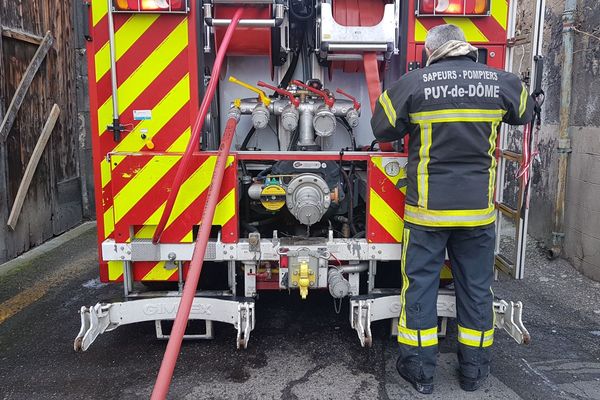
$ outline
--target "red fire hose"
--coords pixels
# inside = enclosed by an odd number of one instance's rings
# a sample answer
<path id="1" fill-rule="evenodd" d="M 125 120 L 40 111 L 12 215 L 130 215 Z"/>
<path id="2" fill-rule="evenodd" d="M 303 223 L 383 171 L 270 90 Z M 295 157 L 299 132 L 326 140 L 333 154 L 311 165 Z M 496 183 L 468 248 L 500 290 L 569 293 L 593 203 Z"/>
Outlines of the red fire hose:
<path id="1" fill-rule="evenodd" d="M 220 147 L 216 164 L 203 213 L 200 227 L 197 238 L 182 296 L 172 330 L 151 397 L 151 400 L 164 400 L 167 396 L 191 309 L 196 292 L 214 216 L 218 200 L 227 160 L 237 125 L 237 119 L 231 117 L 227 122 Z M 193 152 L 198 140 L 204 120 L 213 98 L 218 80 L 220 71 L 229 42 L 242 14 L 242 7 L 236 11 L 233 17 L 218 51 L 207 92 L 202 102 L 199 115 L 194 126 L 192 137 L 189 143 L 178 170 L 173 187 L 174 189 L 170 194 L 158 228 L 154 237 L 154 242 L 158 241 L 170 214 Z"/>
<path id="2" fill-rule="evenodd" d="M 179 190 L 186 176 L 187 167 L 198 144 L 202 128 L 214 97 L 219 78 L 220 71 L 230 42 L 241 17 L 243 8 L 239 8 L 235 13 L 228 28 L 218 50 L 210 80 L 197 117 L 192 130 L 192 135 L 179 166 L 175 178 L 173 185 L 173 189 L 168 196 L 164 212 L 162 214 L 153 237 L 153 244 L 158 243 L 173 209 Z"/>

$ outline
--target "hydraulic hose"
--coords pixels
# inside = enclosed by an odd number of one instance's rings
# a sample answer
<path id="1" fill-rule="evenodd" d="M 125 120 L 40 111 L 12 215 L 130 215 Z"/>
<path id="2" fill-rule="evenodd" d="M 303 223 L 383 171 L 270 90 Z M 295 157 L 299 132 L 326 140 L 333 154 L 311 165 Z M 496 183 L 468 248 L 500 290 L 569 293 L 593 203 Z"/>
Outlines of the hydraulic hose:
<path id="1" fill-rule="evenodd" d="M 220 71 L 230 42 L 241 17 L 243 8 L 239 8 L 234 15 L 218 50 L 210 80 L 197 117 L 192 130 L 192 135 L 178 168 L 173 185 L 173 189 L 169 194 L 165 208 L 162 214 L 153 237 L 153 244 L 158 243 L 173 209 L 179 190 L 186 176 L 187 167 L 193 155 L 194 150 L 199 142 L 200 135 L 208 112 L 210 108 L 218 84 Z"/>
<path id="2" fill-rule="evenodd" d="M 237 118 L 230 118 L 227 122 L 221 144 L 217 161 L 207 199 L 202 216 L 201 225 L 197 237 L 191 261 L 182 296 L 172 330 L 151 397 L 151 400 L 162 400 L 166 399 L 183 338 L 186 328 L 202 269 L 205 254 L 212 227 L 212 223 L 218 200 L 227 160 L 237 125 Z"/>
<path id="3" fill-rule="evenodd" d="M 187 324 L 200 277 L 206 249 L 212 227 L 212 223 L 218 201 L 226 164 L 237 125 L 238 118 L 235 116 L 228 119 L 219 150 L 217 160 L 202 217 L 201 223 L 183 292 L 172 330 L 151 397 L 151 400 L 163 400 L 167 397 L 174 370 Z M 165 211 L 162 216 L 161 223 L 154 238 L 155 243 L 159 239 L 173 206 L 178 191 L 181 185 L 204 121 L 215 91 L 223 61 L 234 31 L 239 22 L 243 9 L 239 8 L 235 13 L 225 35 L 216 57 L 215 65 L 206 95 L 203 100 L 198 118 L 194 127 L 193 134 L 177 173 L 174 188 L 169 197 Z"/>

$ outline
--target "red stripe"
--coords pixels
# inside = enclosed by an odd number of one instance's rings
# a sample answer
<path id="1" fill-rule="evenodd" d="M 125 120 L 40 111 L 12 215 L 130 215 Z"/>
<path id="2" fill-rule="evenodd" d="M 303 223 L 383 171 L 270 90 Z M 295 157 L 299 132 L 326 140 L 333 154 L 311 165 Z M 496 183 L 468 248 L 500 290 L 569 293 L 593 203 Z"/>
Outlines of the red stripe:
<path id="1" fill-rule="evenodd" d="M 108 13 L 93 27 L 92 35 L 92 39 L 95 45 L 96 51 L 99 51 L 103 46 L 107 44 L 109 40 L 108 19 Z M 131 14 L 130 14 L 113 14 L 114 29 L 116 33 L 132 16 Z"/>
<path id="2" fill-rule="evenodd" d="M 153 137 L 152 142 L 155 146 L 152 152 L 159 153 L 165 153 L 168 148 L 176 141 L 189 125 L 189 120 L 187 119 L 189 115 L 189 105 L 186 105 Z M 112 166 L 112 176 L 122 176 L 122 174 L 128 173 L 132 170 L 130 164 L 122 162 L 116 166 Z M 141 161 L 143 160 L 138 157 L 128 157 L 128 159 L 133 158 L 137 158 Z M 120 189 L 121 188 L 117 185 L 112 187 Z M 144 159 L 147 163 L 151 158 Z M 145 147 L 142 151 L 147 151 Z"/>
<path id="3" fill-rule="evenodd" d="M 146 109 L 153 110 L 187 73 L 186 65 L 185 61 L 187 54 L 182 53 L 173 61 L 157 79 L 150 83 L 148 87 L 134 100 L 130 106 L 121 113 L 121 124 L 133 124 L 127 127 L 131 129 L 139 123 L 133 120 L 133 110 Z M 103 149 L 113 149 L 115 145 L 112 135 L 105 129 L 102 133 L 100 139 L 100 144 Z M 123 138 L 129 133 L 123 133 Z"/>
<path id="4" fill-rule="evenodd" d="M 370 215 L 367 222 L 368 223 L 367 238 L 369 243 L 398 243 L 394 238 L 384 227 L 380 225 L 378 221 Z"/>
<path id="5" fill-rule="evenodd" d="M 404 215 L 404 209 L 405 195 L 398 189 L 395 186 L 380 169 L 373 165 L 371 169 L 370 186 L 402 219 Z"/>
<path id="6" fill-rule="evenodd" d="M 208 194 L 208 190 L 206 190 L 192 202 L 181 215 L 174 220 L 164 231 L 161 237 L 162 241 L 168 243 L 178 243 L 187 235 L 194 225 L 199 225 L 206 199 Z M 226 179 L 229 177 L 234 176 L 234 169 L 233 165 L 225 169 L 225 176 L 219 196 L 220 200 L 224 198 L 230 191 L 234 189 L 236 185 L 231 179 Z"/>
<path id="7" fill-rule="evenodd" d="M 159 17 L 146 31 L 121 57 L 117 62 L 116 66 L 117 72 L 117 82 L 122 83 L 126 81 L 139 67 L 159 46 L 167 37 L 181 22 L 181 18 L 167 18 Z M 111 76 L 108 70 L 98 82 L 99 89 L 98 94 L 99 99 L 104 103 L 111 95 Z"/>
<path id="8" fill-rule="evenodd" d="M 174 179 L 179 161 L 174 164 L 164 176 L 147 192 L 136 203 L 120 220 L 115 226 L 115 241 L 122 242 L 128 239 L 130 235 L 129 230 L 131 226 L 143 224 L 158 208 L 162 203 L 159 199 L 165 199 L 167 195 L 167 190 L 170 182 Z"/>
<path id="9" fill-rule="evenodd" d="M 490 44 L 497 44 L 506 45 L 506 30 L 492 17 L 486 17 L 484 18 L 475 18 L 471 19 L 473 22 L 488 40 Z"/>

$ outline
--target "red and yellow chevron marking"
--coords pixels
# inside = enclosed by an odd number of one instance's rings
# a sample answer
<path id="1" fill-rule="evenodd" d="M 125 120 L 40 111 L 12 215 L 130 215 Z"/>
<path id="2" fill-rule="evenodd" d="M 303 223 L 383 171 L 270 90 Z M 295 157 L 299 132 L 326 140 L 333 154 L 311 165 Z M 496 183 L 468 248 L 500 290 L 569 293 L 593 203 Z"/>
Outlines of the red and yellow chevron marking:
<path id="1" fill-rule="evenodd" d="M 166 166 L 172 159 L 157 163 L 154 157 L 141 158 L 147 165 L 138 165 L 138 169 L 143 172 L 140 179 L 136 176 L 134 186 L 124 185 L 122 179 L 113 185 L 112 177 L 129 174 L 126 157 L 114 156 L 109 164 L 107 155 L 152 151 L 154 155 L 183 152 L 190 138 L 190 129 L 194 110 L 198 109 L 196 66 L 195 25 L 190 19 L 194 16 L 182 14 L 113 13 L 114 21 L 118 103 L 120 122 L 128 130 L 122 134 L 120 142 L 115 142 L 107 126 L 112 124 L 112 113 L 111 66 L 108 21 L 108 2 L 104 0 L 92 0 L 90 24 L 92 40 L 88 45 L 88 73 L 90 84 L 90 100 L 93 135 L 95 181 L 99 243 L 108 238 L 121 239 L 118 235 L 130 239 L 121 226 L 127 223 L 130 214 L 148 219 L 161 205 L 152 206 L 148 216 L 136 202 L 124 207 L 128 195 L 145 203 L 154 195 L 167 187 L 164 183 L 174 174 L 175 165 Z M 117 280 L 122 274 L 122 266 L 117 263 L 113 264 L 101 263 L 101 280 Z M 171 235 L 179 241 L 191 241 L 191 231 L 183 234 L 171 228 Z M 150 111 L 151 119 L 136 121 L 133 113 L 137 110 Z M 142 235 L 150 229 L 143 221 L 138 224 Z M 147 188 L 150 183 L 156 184 L 150 191 L 131 194 L 136 190 Z M 238 225 L 227 221 L 232 227 Z"/>
<path id="2" fill-rule="evenodd" d="M 402 168 L 400 172 L 397 176 L 391 176 L 386 173 L 384 166 L 390 159 L 383 156 L 374 156 L 370 158 L 368 175 L 369 191 L 368 213 L 367 224 L 367 237 L 369 242 L 376 243 L 398 243 L 402 242 L 402 238 L 404 223 L 403 218 L 406 187 L 397 188 L 398 182 L 402 179 L 406 179 L 406 171 Z M 396 161 L 402 161 L 400 158 Z"/>
<path id="3" fill-rule="evenodd" d="M 110 156 L 110 165 L 112 166 L 111 189 L 115 194 L 112 210 L 115 223 L 114 237 L 117 242 L 127 242 L 135 238 L 148 239 L 152 237 L 164 208 L 168 194 L 172 189 L 171 184 L 182 156 L 164 153 L 159 155 L 144 153 L 132 154 L 116 153 Z M 191 243 L 193 239 L 193 228 L 201 223 L 201 217 L 217 159 L 216 154 L 202 153 L 194 156 L 193 161 L 187 172 L 188 176 L 179 191 L 173 210 L 161 239 L 165 243 Z M 237 183 L 235 158 L 231 156 L 228 161 L 213 224 L 222 227 L 222 241 L 227 242 L 235 242 L 238 237 L 236 214 L 237 206 Z M 134 280 L 160 281 L 177 279 L 176 270 L 166 268 L 165 263 L 135 262 L 133 266 Z M 123 267 L 121 262 L 111 262 L 108 266 L 108 280 L 115 281 L 122 279 Z"/>
<path id="4" fill-rule="evenodd" d="M 417 42 L 424 42 L 428 31 L 435 26 L 443 24 L 453 24 L 458 26 L 464 30 L 467 41 L 474 43 L 487 43 L 506 44 L 506 35 L 508 16 L 508 0 L 491 0 L 491 15 L 488 17 L 473 17 L 469 18 L 465 17 L 426 17 L 416 18 L 414 30 L 414 40 Z"/>

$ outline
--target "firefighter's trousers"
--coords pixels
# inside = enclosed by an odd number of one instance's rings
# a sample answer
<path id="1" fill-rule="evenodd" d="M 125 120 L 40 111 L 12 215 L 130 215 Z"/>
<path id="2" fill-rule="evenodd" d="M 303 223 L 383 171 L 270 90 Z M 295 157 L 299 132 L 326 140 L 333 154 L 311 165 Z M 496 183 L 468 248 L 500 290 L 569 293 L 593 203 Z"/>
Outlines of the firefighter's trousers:
<path id="1" fill-rule="evenodd" d="M 493 275 L 495 236 L 495 226 L 470 229 L 448 229 L 431 231 L 412 226 L 405 228 L 402 261 L 403 288 L 401 294 L 402 307 L 399 319 L 398 336 L 400 347 L 400 362 L 416 379 L 429 380 L 433 378 L 438 347 L 437 328 L 437 297 L 440 279 L 440 272 L 445 260 L 445 250 L 447 249 L 455 285 L 458 329 L 458 357 L 461 374 L 467 378 L 478 379 L 486 377 L 489 373 L 490 353 L 494 330 L 493 294 L 491 290 Z"/>

